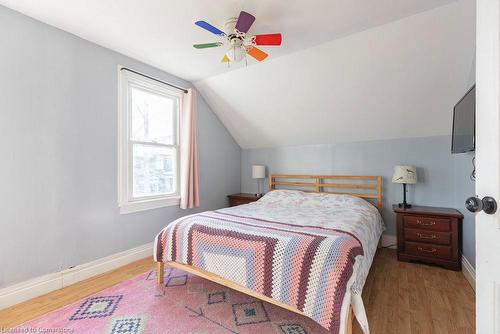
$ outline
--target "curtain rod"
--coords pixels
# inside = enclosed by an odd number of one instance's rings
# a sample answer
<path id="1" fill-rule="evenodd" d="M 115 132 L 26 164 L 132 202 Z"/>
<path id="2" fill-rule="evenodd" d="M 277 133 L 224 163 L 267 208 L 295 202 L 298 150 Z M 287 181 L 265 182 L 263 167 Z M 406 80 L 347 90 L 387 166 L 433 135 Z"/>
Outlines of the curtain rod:
<path id="1" fill-rule="evenodd" d="M 164 81 L 158 79 L 144 74 L 128 68 L 126 67 L 121 67 L 120 70 L 125 70 L 142 76 L 146 77 L 150 79 L 167 85 L 171 87 L 175 88 L 184 92 L 184 93 L 188 93 L 188 90 L 185 88 L 174 85 Z"/>

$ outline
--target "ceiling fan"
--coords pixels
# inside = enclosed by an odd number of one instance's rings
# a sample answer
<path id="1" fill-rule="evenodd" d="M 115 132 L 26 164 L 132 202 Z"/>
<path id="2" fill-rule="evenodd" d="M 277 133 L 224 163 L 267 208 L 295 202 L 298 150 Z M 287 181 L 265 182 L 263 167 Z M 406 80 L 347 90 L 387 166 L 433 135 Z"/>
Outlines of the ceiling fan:
<path id="1" fill-rule="evenodd" d="M 194 44 L 193 46 L 198 49 L 202 49 L 229 45 L 229 48 L 222 58 L 221 63 L 237 62 L 246 59 L 246 54 L 261 62 L 268 57 L 267 53 L 256 47 L 259 46 L 280 46 L 282 41 L 281 33 L 263 34 L 251 36 L 246 36 L 249 30 L 255 20 L 254 16 L 242 10 L 238 18 L 231 18 L 225 22 L 225 32 L 204 21 L 199 21 L 195 22 L 196 25 L 218 36 L 221 41 L 201 44 Z"/>

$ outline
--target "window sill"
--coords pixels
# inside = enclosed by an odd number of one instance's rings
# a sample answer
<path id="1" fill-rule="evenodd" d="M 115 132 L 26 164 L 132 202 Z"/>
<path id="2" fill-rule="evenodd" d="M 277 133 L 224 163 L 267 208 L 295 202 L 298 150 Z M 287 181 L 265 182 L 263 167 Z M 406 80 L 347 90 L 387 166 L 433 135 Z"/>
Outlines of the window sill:
<path id="1" fill-rule="evenodd" d="M 164 198 L 158 199 L 147 200 L 141 201 L 124 203 L 119 205 L 120 214 L 126 214 L 143 211 L 165 207 L 174 206 L 180 206 L 180 196 L 175 197 Z"/>

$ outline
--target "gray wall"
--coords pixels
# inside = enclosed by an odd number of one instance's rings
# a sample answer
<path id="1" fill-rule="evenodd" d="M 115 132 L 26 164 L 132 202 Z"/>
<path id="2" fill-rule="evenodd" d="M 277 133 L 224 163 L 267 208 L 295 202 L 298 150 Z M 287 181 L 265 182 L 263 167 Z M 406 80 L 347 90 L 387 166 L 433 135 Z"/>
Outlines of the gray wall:
<path id="1" fill-rule="evenodd" d="M 188 88 L 190 83 L 17 13 L 0 6 L 0 214 L 0 287 L 96 259 L 150 242 L 161 228 L 178 217 L 195 212 L 171 207 L 120 216 L 117 203 L 117 65 L 121 64 Z M 199 96 L 199 144 L 202 210 L 226 206 L 226 194 L 240 191 L 241 150 L 202 98 Z"/>
<path id="2" fill-rule="evenodd" d="M 396 235 L 395 217 L 392 211 L 392 204 L 402 202 L 402 185 L 391 183 L 393 167 L 399 164 L 417 165 L 418 184 L 409 186 L 408 196 L 409 202 L 421 205 L 452 207 L 462 209 L 466 197 L 474 194 L 474 186 L 469 177 L 472 167 L 469 155 L 450 155 L 450 136 L 436 136 L 430 137 L 335 144 L 331 145 L 315 145 L 242 150 L 242 192 L 256 192 L 257 184 L 251 177 L 251 165 L 256 164 L 266 165 L 269 173 L 379 175 L 383 175 L 383 216 L 388 228 L 386 234 Z M 464 255 L 474 265 L 475 249 L 474 219 L 472 215 L 466 215 L 464 226 Z"/>

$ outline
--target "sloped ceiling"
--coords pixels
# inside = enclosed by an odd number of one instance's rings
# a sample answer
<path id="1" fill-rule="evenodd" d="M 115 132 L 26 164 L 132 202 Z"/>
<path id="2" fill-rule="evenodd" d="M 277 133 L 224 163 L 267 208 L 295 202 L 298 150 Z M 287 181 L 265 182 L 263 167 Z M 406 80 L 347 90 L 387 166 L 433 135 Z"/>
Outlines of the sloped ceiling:
<path id="1" fill-rule="evenodd" d="M 283 46 L 279 48 L 265 48 L 273 58 L 307 48 L 324 42 L 421 12 L 450 2 L 453 0 L 379 0 L 375 1 L 359 0 L 256 0 L 252 1 L 238 0 L 141 0 L 0 0 L 1 4 L 93 42 L 137 59 L 188 80 L 196 80 L 241 68 L 244 64 L 237 64 L 229 69 L 219 62 L 226 50 L 219 48 L 200 50 L 193 49 L 192 44 L 217 41 L 215 36 L 195 26 L 193 22 L 203 19 L 221 28 L 227 19 L 238 15 L 241 10 L 245 10 L 255 15 L 257 19 L 249 33 L 263 33 L 282 32 L 284 36 Z M 255 64 L 255 60 L 249 59 L 249 65 Z"/>
<path id="2" fill-rule="evenodd" d="M 450 134 L 451 128 L 452 107 L 466 91 L 474 61 L 475 47 L 475 4 L 473 0 L 463 0 L 409 17 L 325 43 L 253 66 L 232 71 L 195 82 L 196 86 L 235 138 L 242 148 L 249 148 L 328 143 Z"/>

